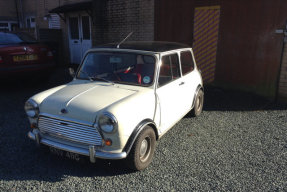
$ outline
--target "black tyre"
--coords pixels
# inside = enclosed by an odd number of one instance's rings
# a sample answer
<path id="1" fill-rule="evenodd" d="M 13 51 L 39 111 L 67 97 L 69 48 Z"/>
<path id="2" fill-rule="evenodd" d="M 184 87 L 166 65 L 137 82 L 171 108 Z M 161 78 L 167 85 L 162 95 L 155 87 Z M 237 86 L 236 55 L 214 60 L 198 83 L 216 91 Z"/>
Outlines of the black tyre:
<path id="1" fill-rule="evenodd" d="M 199 90 L 197 95 L 195 99 L 194 106 L 194 107 L 191 112 L 191 115 L 194 117 L 196 117 L 200 115 L 202 111 L 204 102 L 204 92 L 201 90 Z"/>
<path id="2" fill-rule="evenodd" d="M 149 126 L 146 126 L 142 132 L 140 133 L 135 142 L 126 160 L 126 163 L 128 167 L 134 170 L 142 170 L 146 168 L 151 162 L 154 154 L 156 139 L 155 133 L 153 129 Z"/>

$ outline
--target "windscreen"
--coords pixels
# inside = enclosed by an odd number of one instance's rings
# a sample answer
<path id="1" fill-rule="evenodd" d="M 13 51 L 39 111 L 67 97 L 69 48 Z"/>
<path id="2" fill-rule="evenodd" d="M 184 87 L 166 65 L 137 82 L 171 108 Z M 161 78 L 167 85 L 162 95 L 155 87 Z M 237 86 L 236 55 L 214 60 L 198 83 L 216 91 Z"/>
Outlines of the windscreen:
<path id="1" fill-rule="evenodd" d="M 12 33 L 0 32 L 0 44 L 4 45 L 9 44 L 13 44 L 30 43 L 36 43 L 36 40 L 28 35 L 24 33 Z"/>
<path id="2" fill-rule="evenodd" d="M 155 63 L 156 61 L 154 56 L 150 55 L 146 55 L 134 53 L 112 52 L 90 52 L 85 58 L 77 74 L 77 78 L 81 79 L 100 80 L 105 80 L 116 83 L 125 84 L 129 84 L 145 86 L 149 86 L 153 83 L 154 79 Z"/>

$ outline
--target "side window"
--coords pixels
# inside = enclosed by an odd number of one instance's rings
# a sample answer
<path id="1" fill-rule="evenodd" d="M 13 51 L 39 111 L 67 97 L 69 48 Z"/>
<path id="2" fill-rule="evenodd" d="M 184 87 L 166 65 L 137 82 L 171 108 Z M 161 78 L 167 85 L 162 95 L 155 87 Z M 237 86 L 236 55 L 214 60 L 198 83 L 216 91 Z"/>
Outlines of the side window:
<path id="1" fill-rule="evenodd" d="M 194 70 L 194 64 L 191 52 L 189 51 L 183 51 L 185 52 L 181 52 L 181 58 L 180 56 L 181 62 L 182 74 L 184 75 Z"/>
<path id="2" fill-rule="evenodd" d="M 177 54 L 171 54 L 173 55 L 163 56 L 162 59 L 162 63 L 160 68 L 159 81 L 158 79 L 159 86 L 162 86 L 170 82 L 175 79 L 179 78 L 180 76 L 179 63 L 179 59 Z"/>

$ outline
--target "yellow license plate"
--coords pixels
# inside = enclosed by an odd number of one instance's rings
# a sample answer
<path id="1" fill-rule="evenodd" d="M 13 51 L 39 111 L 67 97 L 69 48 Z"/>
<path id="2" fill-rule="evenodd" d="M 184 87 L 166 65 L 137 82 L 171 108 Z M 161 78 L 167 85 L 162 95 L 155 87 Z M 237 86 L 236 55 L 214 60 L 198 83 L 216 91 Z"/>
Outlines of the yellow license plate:
<path id="1" fill-rule="evenodd" d="M 38 58 L 38 56 L 34 54 L 30 54 L 32 55 L 19 55 L 13 56 L 13 60 L 14 62 L 29 61 L 37 60 Z"/>

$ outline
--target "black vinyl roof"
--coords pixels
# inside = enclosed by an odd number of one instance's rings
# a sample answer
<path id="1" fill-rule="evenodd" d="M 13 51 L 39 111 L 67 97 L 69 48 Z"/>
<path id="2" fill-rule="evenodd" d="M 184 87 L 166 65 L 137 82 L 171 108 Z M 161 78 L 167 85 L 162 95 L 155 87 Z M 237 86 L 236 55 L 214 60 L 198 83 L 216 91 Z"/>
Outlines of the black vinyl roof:
<path id="1" fill-rule="evenodd" d="M 190 46 L 184 44 L 172 42 L 154 41 L 130 41 L 120 44 L 119 49 L 128 49 L 145 51 L 158 52 L 162 52 L 179 49 L 186 48 L 190 48 Z M 118 44 L 116 43 L 110 43 L 112 44 L 107 44 L 99 46 L 94 47 L 96 48 L 117 48 Z"/>

